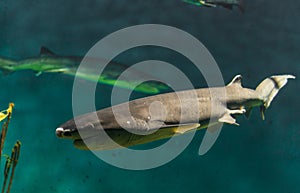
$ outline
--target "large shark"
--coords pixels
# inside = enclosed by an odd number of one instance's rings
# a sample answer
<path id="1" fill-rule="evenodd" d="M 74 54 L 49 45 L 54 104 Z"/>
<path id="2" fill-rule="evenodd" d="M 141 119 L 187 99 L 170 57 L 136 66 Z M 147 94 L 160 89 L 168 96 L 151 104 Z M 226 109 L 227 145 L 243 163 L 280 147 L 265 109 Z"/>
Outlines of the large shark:
<path id="1" fill-rule="evenodd" d="M 237 6 L 240 10 L 242 12 L 244 12 L 245 8 L 244 9 L 244 4 L 243 0 L 182 0 L 185 2 L 196 5 L 200 6 L 213 7 L 221 6 L 228 9 L 232 10 L 233 8 L 233 6 Z"/>
<path id="2" fill-rule="evenodd" d="M 80 78 L 91 81 L 99 82 L 104 84 L 113 85 L 120 87 L 129 89 L 140 92 L 151 94 L 155 94 L 160 93 L 169 89 L 169 87 L 157 81 L 151 81 L 145 82 L 135 87 L 137 85 L 137 81 L 146 79 L 149 80 L 154 80 L 156 79 L 143 72 L 136 70 L 131 70 L 127 76 L 122 80 L 117 80 L 121 73 L 126 70 L 128 66 L 118 63 L 114 62 L 110 62 L 106 67 L 100 77 L 95 71 L 95 67 L 91 66 L 82 70 L 76 74 L 78 67 L 83 58 L 74 56 L 60 56 L 54 53 L 45 47 L 41 47 L 40 56 L 17 61 L 10 59 L 4 58 L 0 58 L 0 69 L 6 74 L 11 73 L 17 71 L 26 70 L 30 70 L 34 71 L 38 75 L 45 73 L 60 73 L 68 75 L 75 76 L 75 75 Z M 104 59 L 94 58 L 88 58 L 88 60 L 92 60 L 93 64 L 96 60 L 100 65 L 106 62 Z"/>
<path id="3" fill-rule="evenodd" d="M 208 128 L 209 124 L 214 125 L 224 123 L 238 125 L 234 116 L 244 114 L 248 117 L 253 107 L 260 107 L 261 112 L 263 119 L 265 110 L 269 107 L 272 101 L 281 88 L 285 86 L 289 79 L 294 79 L 295 77 L 291 75 L 277 75 L 264 79 L 255 89 L 243 88 L 241 75 L 237 75 L 231 82 L 224 87 L 206 88 L 161 94 L 131 101 L 73 118 L 60 126 L 56 130 L 56 135 L 60 138 L 70 139 L 74 141 L 74 146 L 80 149 L 104 150 L 118 148 L 119 146 L 102 137 L 104 130 L 107 135 L 121 146 L 127 147 L 150 142 L 178 135 L 197 129 Z M 219 95 L 216 97 L 212 97 L 211 93 L 221 93 L 225 91 L 226 95 Z M 193 108 L 195 100 L 198 105 L 198 115 Z M 212 112 L 212 106 L 218 107 Z M 130 113 L 127 112 L 129 106 Z M 115 111 L 118 115 L 116 119 Z M 141 134 L 137 133 L 138 130 Z"/>

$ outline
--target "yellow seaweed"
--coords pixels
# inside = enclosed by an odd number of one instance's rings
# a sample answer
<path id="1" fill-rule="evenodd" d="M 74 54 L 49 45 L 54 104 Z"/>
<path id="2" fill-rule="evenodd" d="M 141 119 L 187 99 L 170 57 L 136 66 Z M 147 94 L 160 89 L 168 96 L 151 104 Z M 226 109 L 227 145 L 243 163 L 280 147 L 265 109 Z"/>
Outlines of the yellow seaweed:
<path id="1" fill-rule="evenodd" d="M 7 109 L 0 112 L 0 122 L 10 115 L 11 115 L 12 111 L 14 107 L 14 103 L 9 103 L 9 105 Z"/>
<path id="2" fill-rule="evenodd" d="M 11 156 L 5 155 L 2 156 L 6 157 L 6 161 L 4 171 L 4 180 L 2 188 L 2 193 L 6 192 L 6 193 L 10 192 L 14 176 L 16 166 L 18 162 L 20 153 L 21 142 L 18 140 L 12 149 Z M 2 128 L 0 139 L 1 143 L 0 144 L 0 161 L 1 161 L 4 144 L 10 121 L 12 113 L 14 107 L 14 103 L 9 103 L 9 105 L 7 109 L 0 112 L 0 122 L 6 119 L 7 120 L 3 123 Z M 8 186 L 7 184 L 8 181 Z"/>

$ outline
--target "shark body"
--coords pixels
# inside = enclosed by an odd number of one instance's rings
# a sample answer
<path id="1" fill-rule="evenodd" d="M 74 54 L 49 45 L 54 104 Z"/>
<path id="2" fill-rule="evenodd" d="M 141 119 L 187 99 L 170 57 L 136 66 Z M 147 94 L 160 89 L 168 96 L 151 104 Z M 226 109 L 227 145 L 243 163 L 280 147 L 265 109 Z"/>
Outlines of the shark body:
<path id="1" fill-rule="evenodd" d="M 161 94 L 135 100 L 76 117 L 59 126 L 56 130 L 56 135 L 60 138 L 70 139 L 74 141 L 74 146 L 80 149 L 104 150 L 117 148 L 120 147 L 102 137 L 104 130 L 108 136 L 120 145 L 124 147 L 132 146 L 171 137 L 177 135 L 196 129 L 200 129 L 207 128 L 210 119 L 210 124 L 216 124 L 225 123 L 238 125 L 235 120 L 234 116 L 244 114 L 248 117 L 253 107 L 260 107 L 263 118 L 264 112 L 270 105 L 271 102 L 281 88 L 287 83 L 288 79 L 294 79 L 295 77 L 291 75 L 281 75 L 268 77 L 258 85 L 256 89 L 243 88 L 241 82 L 242 77 L 238 74 L 226 87 L 206 88 Z M 195 100 L 190 97 L 195 96 L 198 104 L 198 115 L 195 111 L 195 108 L 191 108 L 194 104 Z M 212 98 L 210 93 L 221 93 L 224 89 L 227 95 L 222 95 Z M 212 111 L 213 105 L 218 108 Z M 126 113 L 129 106 L 130 114 Z M 116 117 L 116 111 L 118 116 Z"/>
<path id="2" fill-rule="evenodd" d="M 29 58 L 22 60 L 17 61 L 9 59 L 4 58 L 0 58 L 0 69 L 6 74 L 18 71 L 26 70 L 30 70 L 34 71 L 38 75 L 45 73 L 60 73 L 72 76 L 76 76 L 83 79 L 110 85 L 114 85 L 116 86 L 133 90 L 140 92 L 151 94 L 156 94 L 169 89 L 166 85 L 156 81 L 151 81 L 145 82 L 135 87 L 136 81 L 146 78 L 150 80 L 154 80 L 156 78 L 151 77 L 145 73 L 136 70 L 131 72 L 128 76 L 125 77 L 126 80 L 117 80 L 121 73 L 126 70 L 128 66 L 118 63 L 114 62 L 109 62 L 105 69 L 102 73 L 100 77 L 95 70 L 95 66 L 91 65 L 90 67 L 83 69 L 78 73 L 76 74 L 78 67 L 83 58 L 75 56 L 60 56 L 54 53 L 48 49 L 42 46 L 40 53 L 38 57 Z M 89 58 L 86 60 L 90 60 L 93 62 L 97 61 L 100 65 L 107 62 L 103 59 L 93 58 Z"/>
<path id="3" fill-rule="evenodd" d="M 227 9 L 228 9 L 232 10 L 234 6 L 236 6 L 241 10 L 239 11 L 244 12 L 244 4 L 243 0 L 182 0 L 185 2 L 196 5 L 200 6 L 213 7 L 221 6 Z"/>

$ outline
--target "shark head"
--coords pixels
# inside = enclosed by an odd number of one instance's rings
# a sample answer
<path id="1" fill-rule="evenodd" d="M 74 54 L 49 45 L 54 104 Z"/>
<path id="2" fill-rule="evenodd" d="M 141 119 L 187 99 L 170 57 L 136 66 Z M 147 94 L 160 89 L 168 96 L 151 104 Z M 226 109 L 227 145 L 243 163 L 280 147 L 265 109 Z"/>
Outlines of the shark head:
<path id="1" fill-rule="evenodd" d="M 0 58 L 0 68 L 4 74 L 8 74 L 14 71 L 15 69 L 15 65 L 16 67 L 17 62 L 13 60 L 5 58 Z"/>

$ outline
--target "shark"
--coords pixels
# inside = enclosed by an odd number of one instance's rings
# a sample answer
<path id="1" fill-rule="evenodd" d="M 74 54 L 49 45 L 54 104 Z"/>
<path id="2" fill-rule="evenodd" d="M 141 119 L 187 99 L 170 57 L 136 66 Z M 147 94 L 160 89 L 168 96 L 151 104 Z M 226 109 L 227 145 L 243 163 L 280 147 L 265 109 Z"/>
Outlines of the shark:
<path id="1" fill-rule="evenodd" d="M 85 80 L 97 82 L 104 84 L 121 87 L 148 94 L 157 94 L 169 90 L 168 86 L 158 81 L 154 81 L 156 79 L 145 73 L 138 70 L 131 70 L 129 74 L 123 79 L 117 80 L 121 73 L 129 67 L 123 64 L 111 61 L 106 67 L 101 75 L 97 74 L 94 69 L 96 68 L 91 65 L 79 72 L 81 73 L 76 73 L 79 65 L 83 58 L 84 57 L 72 56 L 61 56 L 56 54 L 52 51 L 45 47 L 41 47 L 39 56 L 16 61 L 8 58 L 0 58 L 0 68 L 3 72 L 3 74 L 8 74 L 13 72 L 27 70 L 31 70 L 35 72 L 37 76 L 41 75 L 43 73 L 59 73 L 71 76 L 76 76 Z M 93 61 L 97 61 L 99 65 L 104 64 L 107 62 L 105 59 L 95 58 L 88 58 L 88 60 Z M 142 84 L 137 84 L 137 81 L 145 78 L 152 81 L 143 82 Z"/>
<path id="2" fill-rule="evenodd" d="M 214 8 L 218 6 L 221 6 L 227 9 L 228 9 L 232 10 L 234 6 L 237 6 L 243 14 L 245 10 L 245 8 L 243 0 L 183 0 L 184 2 L 192 4 L 199 6 L 213 7 Z"/>
<path id="3" fill-rule="evenodd" d="M 194 89 L 155 95 L 137 99 L 93 112 L 78 116 L 60 125 L 55 131 L 58 138 L 67 139 L 72 140 L 75 147 L 82 150 L 108 150 L 123 147 L 129 147 L 168 138 L 187 133 L 191 131 L 207 128 L 211 125 L 224 124 L 228 124 L 239 125 L 236 120 L 236 116 L 244 114 L 247 118 L 254 107 L 259 107 L 263 119 L 265 118 L 264 114 L 277 94 L 287 83 L 289 79 L 295 79 L 294 75 L 277 75 L 271 76 L 263 80 L 255 89 L 242 87 L 242 76 L 237 74 L 227 86 L 219 87 Z M 221 93 L 225 90 L 225 95 L 220 94 L 213 98 L 211 93 Z M 109 136 L 110 140 L 105 140 L 103 131 Z M 212 112 L 212 106 L 217 107 Z M 198 108 L 191 108 L 196 105 Z M 126 112 L 129 108 L 130 113 Z"/>

